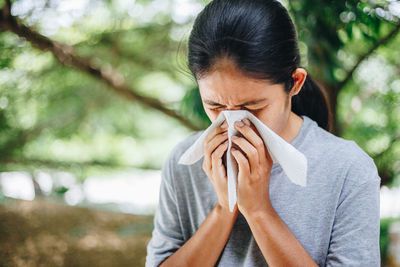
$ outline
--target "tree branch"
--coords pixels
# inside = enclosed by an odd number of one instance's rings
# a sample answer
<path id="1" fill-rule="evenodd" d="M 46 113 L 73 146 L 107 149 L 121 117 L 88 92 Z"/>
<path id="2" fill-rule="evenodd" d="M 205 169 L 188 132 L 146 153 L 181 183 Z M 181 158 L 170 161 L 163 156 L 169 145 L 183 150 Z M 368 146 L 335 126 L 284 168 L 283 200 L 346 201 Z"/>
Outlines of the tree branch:
<path id="1" fill-rule="evenodd" d="M 140 95 L 134 92 L 130 86 L 125 81 L 124 77 L 109 66 L 99 68 L 91 64 L 91 58 L 83 57 L 76 55 L 72 46 L 60 43 L 40 34 L 21 23 L 18 19 L 11 15 L 10 9 L 11 7 L 10 0 L 7 0 L 5 6 L 0 13 L 0 27 L 13 32 L 19 36 L 24 38 L 36 47 L 43 51 L 51 51 L 60 63 L 67 66 L 73 66 L 90 75 L 95 78 L 99 79 L 115 92 L 134 102 L 138 102 L 148 107 L 158 110 L 167 115 L 177 120 L 190 129 L 197 131 L 198 130 L 202 130 L 202 128 L 194 124 L 175 111 L 166 107 L 165 104 L 156 99 Z"/>
<path id="2" fill-rule="evenodd" d="M 3 11 L 5 16 L 11 16 L 11 0 L 5 0 L 5 4 L 4 11 Z"/>
<path id="3" fill-rule="evenodd" d="M 380 46 L 385 44 L 389 41 L 396 36 L 396 35 L 400 30 L 400 24 L 398 24 L 388 35 L 377 42 L 364 54 L 360 56 L 358 60 L 351 70 L 348 72 L 344 80 L 338 83 L 338 85 L 334 87 L 335 90 L 339 92 L 347 83 L 352 77 L 352 76 L 354 72 L 358 67 L 361 63 L 363 61 L 375 51 Z"/>

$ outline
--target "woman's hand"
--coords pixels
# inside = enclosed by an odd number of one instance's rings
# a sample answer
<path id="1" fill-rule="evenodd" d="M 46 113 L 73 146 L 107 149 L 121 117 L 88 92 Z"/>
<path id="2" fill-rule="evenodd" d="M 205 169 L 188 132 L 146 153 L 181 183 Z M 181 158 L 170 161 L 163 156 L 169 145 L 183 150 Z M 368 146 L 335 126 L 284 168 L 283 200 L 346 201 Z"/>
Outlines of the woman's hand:
<path id="1" fill-rule="evenodd" d="M 238 175 L 237 202 L 239 211 L 245 216 L 262 211 L 270 207 L 269 188 L 270 178 L 273 161 L 265 146 L 263 140 L 256 129 L 247 118 L 240 123 L 239 121 L 235 122 L 235 127 L 244 137 L 232 137 L 232 142 L 237 145 L 240 149 L 231 148 L 231 153 L 237 162 L 238 164 Z"/>
<path id="2" fill-rule="evenodd" d="M 218 205 L 225 211 L 229 211 L 229 203 L 228 192 L 227 177 L 225 167 L 223 163 L 223 156 L 226 151 L 228 147 L 227 122 L 225 121 L 224 123 L 209 133 L 205 140 L 204 147 L 204 158 L 202 167 L 205 172 L 212 183 L 217 194 L 218 198 Z M 238 208 L 236 203 L 233 213 L 233 215 L 237 214 Z"/>

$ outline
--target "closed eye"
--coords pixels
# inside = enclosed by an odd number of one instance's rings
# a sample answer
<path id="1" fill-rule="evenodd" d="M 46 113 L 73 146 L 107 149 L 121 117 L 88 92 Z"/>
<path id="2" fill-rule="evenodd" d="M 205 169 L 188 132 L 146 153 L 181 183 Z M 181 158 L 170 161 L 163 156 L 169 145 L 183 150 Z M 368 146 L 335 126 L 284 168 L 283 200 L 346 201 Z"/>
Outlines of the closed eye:
<path id="1" fill-rule="evenodd" d="M 252 112 L 258 112 L 262 110 L 264 108 L 256 109 L 252 109 L 244 108 L 244 109 L 249 111 Z M 212 108 L 214 109 L 209 109 L 215 111 L 219 110 L 219 108 L 218 108 Z"/>

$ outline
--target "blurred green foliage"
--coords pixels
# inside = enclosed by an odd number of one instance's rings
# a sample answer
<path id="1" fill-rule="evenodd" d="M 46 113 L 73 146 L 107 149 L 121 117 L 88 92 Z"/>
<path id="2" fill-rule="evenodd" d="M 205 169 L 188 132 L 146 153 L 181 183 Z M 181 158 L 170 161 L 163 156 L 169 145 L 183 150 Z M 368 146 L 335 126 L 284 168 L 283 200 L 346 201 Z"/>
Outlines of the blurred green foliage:
<path id="1" fill-rule="evenodd" d="M 126 99 L 95 77 L 78 69 L 61 65 L 52 53 L 39 50 L 30 43 L 8 30 L 3 30 L 0 35 L 0 171 L 37 167 L 42 168 L 60 168 L 75 172 L 84 179 L 87 168 L 134 166 L 140 168 L 160 168 L 173 146 L 192 132 L 177 121 L 155 110 Z M 303 67 L 329 91 L 336 111 L 334 115 L 342 137 L 354 140 L 369 154 L 374 157 L 384 184 L 400 185 L 400 147 L 399 143 L 400 101 L 400 38 L 398 33 L 385 39 L 399 24 L 399 1 L 342 1 L 329 3 L 315 0 L 281 1 L 288 8 L 298 31 Z M 186 67 L 186 44 L 194 18 L 207 1 L 160 0 L 156 1 L 127 1 L 88 0 L 77 2 L 46 0 L 40 1 L 12 0 L 12 14 L 29 27 L 54 40 L 73 46 L 77 55 L 89 58 L 95 66 L 115 69 L 137 93 L 158 99 L 168 107 L 178 111 L 187 119 L 206 128 L 210 122 L 203 109 L 196 83 Z M 0 1 L 0 6 L 4 7 L 4 1 Z"/>
<path id="2" fill-rule="evenodd" d="M 94 76 L 75 68 L 61 65 L 53 53 L 40 50 L 31 43 L 0 25 L 0 172 L 22 170 L 32 173 L 35 169 L 48 170 L 66 170 L 73 173 L 81 181 L 92 174 L 104 173 L 111 168 L 133 167 L 159 169 L 174 145 L 193 132 L 176 120 L 156 110 L 125 98 Z M 281 2 L 288 8 L 297 28 L 303 67 L 330 92 L 338 130 L 343 138 L 354 140 L 376 161 L 383 184 L 400 186 L 400 35 L 395 31 L 399 26 L 400 2 L 377 0 L 347 1 L 286 0 Z M 211 123 L 204 111 L 196 83 L 186 67 L 186 44 L 194 18 L 208 1 L 184 0 L 90 0 L 70 1 L 42 0 L 38 1 L 16 0 L 12 2 L 12 12 L 23 24 L 56 41 L 73 46 L 76 55 L 89 58 L 94 66 L 117 71 L 131 88 L 139 94 L 158 99 L 167 107 L 178 111 L 187 119 L 205 128 Z M 132 223 L 117 229 L 118 234 L 123 237 L 145 232 L 150 233 L 152 225 Z M 388 246 L 388 227 L 396 218 L 381 219 L 380 243 L 382 259 L 386 259 Z M 56 195 L 64 195 L 70 188 L 57 185 L 53 190 Z M 79 237 L 86 228 L 75 228 L 70 234 Z M 6 200 L 0 189 L 0 204 Z M 0 0 L 0 8 L 4 8 L 6 1 Z M 55 230 L 60 233 L 58 223 Z"/>

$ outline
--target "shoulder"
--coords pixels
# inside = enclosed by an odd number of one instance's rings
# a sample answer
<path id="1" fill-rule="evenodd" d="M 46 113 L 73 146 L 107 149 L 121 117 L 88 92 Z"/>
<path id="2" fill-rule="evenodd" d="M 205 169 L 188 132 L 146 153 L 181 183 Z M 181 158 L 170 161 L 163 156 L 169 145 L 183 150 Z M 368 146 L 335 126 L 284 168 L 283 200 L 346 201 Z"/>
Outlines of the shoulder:
<path id="1" fill-rule="evenodd" d="M 351 140 L 347 140 L 347 152 L 348 164 L 345 173 L 345 178 L 349 181 L 353 182 L 357 184 L 362 184 L 373 181 L 381 181 L 381 178 L 379 177 L 378 170 L 373 158 L 368 155 L 355 141 Z"/>
<path id="2" fill-rule="evenodd" d="M 353 140 L 346 139 L 335 135 L 318 126 L 315 121 L 311 120 L 308 139 L 314 144 L 313 150 L 317 158 L 327 160 L 334 166 L 341 169 L 343 175 L 345 175 L 347 180 L 360 184 L 372 180 L 380 180 L 375 162 L 371 156 L 370 156 Z"/>

